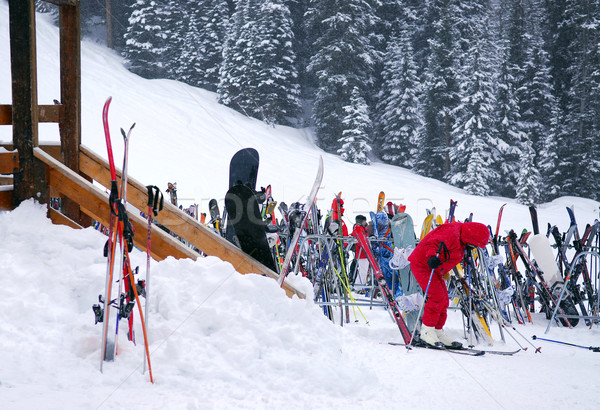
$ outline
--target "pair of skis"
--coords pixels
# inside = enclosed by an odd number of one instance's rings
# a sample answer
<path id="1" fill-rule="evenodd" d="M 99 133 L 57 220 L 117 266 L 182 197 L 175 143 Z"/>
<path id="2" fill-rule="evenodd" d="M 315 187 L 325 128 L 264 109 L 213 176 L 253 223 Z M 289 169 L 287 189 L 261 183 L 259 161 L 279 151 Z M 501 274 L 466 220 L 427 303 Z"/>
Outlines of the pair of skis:
<path id="1" fill-rule="evenodd" d="M 145 356 L 148 366 L 150 381 L 153 382 L 153 378 L 149 354 L 146 326 L 139 298 L 138 287 L 135 283 L 131 266 L 129 253 L 133 246 L 133 231 L 127 217 L 126 208 L 128 141 L 134 125 L 130 129 L 128 135 L 121 129 L 125 143 L 124 163 L 122 175 L 121 197 L 118 190 L 116 168 L 114 162 L 108 119 L 108 111 L 113 97 L 109 97 L 105 103 L 103 109 L 102 117 L 107 148 L 111 178 L 111 189 L 109 199 L 111 211 L 109 229 L 109 236 L 105 252 L 107 258 L 106 283 L 102 309 L 99 305 L 93 306 L 97 321 L 103 321 L 101 345 L 100 371 L 102 371 L 104 361 L 113 359 L 117 351 L 118 331 L 120 314 L 129 318 L 129 339 L 135 343 L 133 332 L 133 327 L 131 311 L 134 304 L 137 304 L 143 332 L 145 348 Z M 124 286 L 126 295 L 122 298 L 120 290 L 118 299 L 112 300 L 112 288 L 114 280 L 114 271 L 117 243 L 121 245 L 122 274 L 119 286 Z M 108 338 L 111 308 L 115 307 L 114 302 L 118 305 L 115 338 L 115 343 L 109 346 Z M 140 291 L 145 290 L 142 284 Z"/>

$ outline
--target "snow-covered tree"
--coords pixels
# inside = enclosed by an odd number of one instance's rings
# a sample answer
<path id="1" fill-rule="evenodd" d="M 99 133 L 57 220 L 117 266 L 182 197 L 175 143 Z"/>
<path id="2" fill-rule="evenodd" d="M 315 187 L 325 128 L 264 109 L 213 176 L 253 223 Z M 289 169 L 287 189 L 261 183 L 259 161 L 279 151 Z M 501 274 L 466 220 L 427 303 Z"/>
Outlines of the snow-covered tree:
<path id="1" fill-rule="evenodd" d="M 186 30 L 183 36 L 180 71 L 180 79 L 186 83 L 213 91 L 216 91 L 219 80 L 219 72 L 223 59 L 223 49 L 228 28 L 229 16 L 229 9 L 226 0 L 207 0 L 200 2 L 189 0 L 187 5 L 188 17 L 186 23 Z"/>
<path id="2" fill-rule="evenodd" d="M 241 0 L 237 3 L 223 54 L 224 58 L 220 73 L 220 82 L 218 88 L 220 102 L 250 116 L 272 123 L 288 124 L 300 112 L 299 91 L 293 46 L 293 35 L 289 11 L 281 0 Z"/>
<path id="3" fill-rule="evenodd" d="M 420 135 L 419 146 L 419 153 L 414 170 L 426 176 L 442 180 L 450 170 L 450 162 L 448 149 L 452 145 L 451 136 L 454 119 L 454 111 L 459 102 L 459 68 L 457 58 L 457 33 L 455 29 L 455 21 L 459 11 L 452 0 L 435 0 L 431 7 L 436 8 L 439 19 L 434 22 L 434 36 L 429 40 L 430 52 L 425 76 L 424 95 L 424 132 Z"/>
<path id="4" fill-rule="evenodd" d="M 541 197 L 540 186 L 541 188 L 541 179 L 539 171 L 534 162 L 535 158 L 535 152 L 532 146 L 530 139 L 526 139 L 521 145 L 521 155 L 518 172 L 516 195 L 516 199 L 523 204 L 533 204 L 538 203 Z"/>
<path id="5" fill-rule="evenodd" d="M 340 141 L 341 146 L 337 151 L 345 161 L 362 164 L 371 164 L 367 154 L 371 151 L 369 142 L 372 124 L 369 115 L 369 110 L 364 98 L 361 96 L 357 86 L 352 91 L 349 105 L 343 107 L 346 114 L 342 122 L 344 127 Z"/>
<path id="6" fill-rule="evenodd" d="M 461 90 L 461 101 L 456 110 L 456 119 L 453 125 L 452 136 L 453 143 L 450 149 L 451 170 L 448 178 L 449 182 L 463 188 L 473 194 L 483 196 L 490 194 L 497 179 L 496 162 L 498 158 L 497 145 L 494 135 L 494 106 L 495 100 L 492 67 L 490 63 L 491 55 L 489 39 L 482 29 L 479 35 L 474 38 L 474 42 L 469 49 L 469 64 L 470 70 L 467 74 Z"/>
<path id="7" fill-rule="evenodd" d="M 146 78 L 177 78 L 177 73 L 180 67 L 177 60 L 182 48 L 183 19 L 182 10 L 175 0 L 167 0 L 159 2 L 152 0 L 137 0 L 133 5 L 125 40 L 124 54 L 129 62 L 130 70 Z"/>
<path id="8" fill-rule="evenodd" d="M 319 146 L 327 151 L 336 152 L 340 145 L 339 139 L 346 128 L 343 123 L 346 114 L 343 107 L 350 105 L 351 92 L 355 88 L 361 89 L 361 96 L 374 83 L 373 67 L 376 63 L 378 56 L 367 35 L 377 20 L 369 1 L 363 0 L 313 0 L 307 12 L 314 21 L 318 21 L 319 35 L 315 42 L 315 53 L 311 57 L 308 71 L 316 77 L 318 85 L 313 108 L 313 118 Z"/>
<path id="9" fill-rule="evenodd" d="M 559 155 L 570 165 L 571 170 L 564 169 L 565 175 L 565 193 L 596 199 L 600 199 L 600 62 L 600 2 L 593 0 L 569 0 L 566 6 L 567 10 L 565 14 L 570 17 L 563 23 L 570 25 L 574 35 L 573 42 L 570 46 L 570 53 L 572 60 L 569 70 L 571 74 L 572 82 L 569 92 L 569 100 L 568 111 L 566 118 L 567 134 L 571 136 L 567 147 L 558 147 L 562 150 Z"/>
<path id="10" fill-rule="evenodd" d="M 422 128 L 422 121 L 419 101 L 420 83 L 417 74 L 417 69 L 413 59 L 413 49 L 407 30 L 403 30 L 399 37 L 395 37 L 390 40 L 384 60 L 383 82 L 377 106 L 378 149 L 381 159 L 392 164 L 412 168 L 419 133 Z"/>

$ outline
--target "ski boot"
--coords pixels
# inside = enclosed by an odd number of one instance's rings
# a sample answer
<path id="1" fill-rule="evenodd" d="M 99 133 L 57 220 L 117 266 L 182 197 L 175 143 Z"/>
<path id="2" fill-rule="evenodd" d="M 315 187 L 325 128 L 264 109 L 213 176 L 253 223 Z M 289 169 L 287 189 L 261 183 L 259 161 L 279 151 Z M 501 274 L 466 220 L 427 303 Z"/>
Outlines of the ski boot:
<path id="1" fill-rule="evenodd" d="M 455 349 L 460 349 L 463 347 L 461 342 L 453 341 L 448 335 L 444 333 L 442 329 L 435 329 L 435 332 L 438 339 L 445 347 Z"/>

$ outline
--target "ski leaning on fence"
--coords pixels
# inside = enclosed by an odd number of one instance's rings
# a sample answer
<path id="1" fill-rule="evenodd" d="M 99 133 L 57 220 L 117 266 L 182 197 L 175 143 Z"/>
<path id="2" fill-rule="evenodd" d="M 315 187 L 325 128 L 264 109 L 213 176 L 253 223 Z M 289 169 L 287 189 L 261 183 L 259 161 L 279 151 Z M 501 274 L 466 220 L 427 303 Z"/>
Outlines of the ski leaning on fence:
<path id="1" fill-rule="evenodd" d="M 307 210 L 303 217 L 299 228 L 295 230 L 294 235 L 288 247 L 278 280 L 279 286 L 282 286 L 289 271 L 289 267 L 296 247 L 299 241 L 301 233 L 308 219 L 309 214 L 313 208 L 313 204 L 315 200 L 323 178 L 324 168 L 322 155 L 319 159 L 319 168 L 312 188 L 308 196 L 304 209 Z"/>

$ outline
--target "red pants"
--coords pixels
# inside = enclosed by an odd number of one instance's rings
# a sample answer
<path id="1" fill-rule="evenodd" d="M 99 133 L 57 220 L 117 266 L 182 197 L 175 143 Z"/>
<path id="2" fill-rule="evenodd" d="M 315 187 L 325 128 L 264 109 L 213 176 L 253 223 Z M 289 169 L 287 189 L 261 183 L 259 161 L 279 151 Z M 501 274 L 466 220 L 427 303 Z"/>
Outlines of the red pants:
<path id="1" fill-rule="evenodd" d="M 439 273 L 435 271 L 432 276 L 431 281 L 424 306 L 422 320 L 423 325 L 438 329 L 442 329 L 447 319 L 447 309 L 449 305 L 449 300 L 448 293 L 445 281 Z M 431 275 L 431 270 L 425 263 L 424 267 L 414 263 L 411 266 L 412 272 L 423 291 L 425 292 Z"/>

